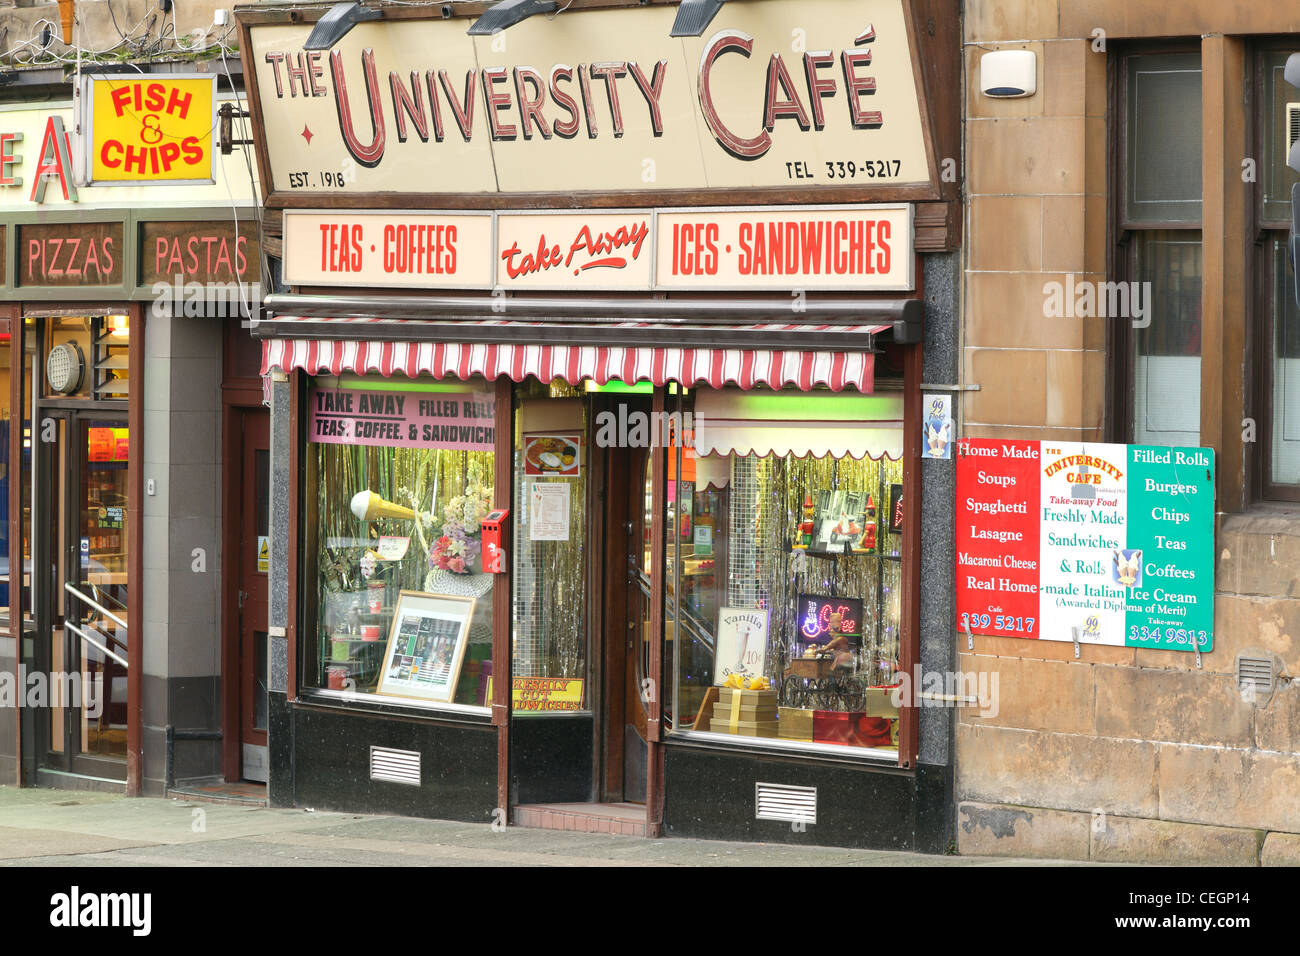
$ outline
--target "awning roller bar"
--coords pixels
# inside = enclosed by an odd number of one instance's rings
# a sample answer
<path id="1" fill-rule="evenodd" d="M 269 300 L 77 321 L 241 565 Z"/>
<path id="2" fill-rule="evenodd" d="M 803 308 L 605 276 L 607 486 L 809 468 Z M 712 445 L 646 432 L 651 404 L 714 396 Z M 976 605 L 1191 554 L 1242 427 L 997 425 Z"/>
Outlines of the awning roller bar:
<path id="1" fill-rule="evenodd" d="M 850 324 L 893 325 L 896 342 L 919 343 L 924 306 L 920 299 L 841 298 L 796 300 L 792 298 L 615 298 L 603 297 L 557 298 L 481 296 L 435 296 L 379 295 L 351 296 L 276 294 L 265 298 L 266 311 L 306 317 L 357 318 L 437 318 L 449 321 L 512 320 L 542 320 L 556 324 L 600 325 L 640 320 L 661 324 L 714 325 L 776 321 L 788 324 L 823 324 L 829 321 Z"/>

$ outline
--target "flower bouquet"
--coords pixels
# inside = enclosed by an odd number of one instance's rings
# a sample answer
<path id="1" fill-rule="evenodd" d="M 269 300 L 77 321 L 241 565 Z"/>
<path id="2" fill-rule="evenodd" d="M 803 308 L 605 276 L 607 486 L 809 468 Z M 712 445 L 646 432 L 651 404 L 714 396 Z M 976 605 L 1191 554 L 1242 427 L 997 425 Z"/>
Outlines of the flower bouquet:
<path id="1" fill-rule="evenodd" d="M 479 597 L 491 587 L 492 576 L 483 572 L 482 565 L 481 522 L 490 510 L 491 490 L 476 482 L 469 482 L 463 493 L 448 500 L 443 508 L 441 532 L 428 551 L 430 571 L 425 590 Z M 453 576 L 462 576 L 458 582 Z"/>

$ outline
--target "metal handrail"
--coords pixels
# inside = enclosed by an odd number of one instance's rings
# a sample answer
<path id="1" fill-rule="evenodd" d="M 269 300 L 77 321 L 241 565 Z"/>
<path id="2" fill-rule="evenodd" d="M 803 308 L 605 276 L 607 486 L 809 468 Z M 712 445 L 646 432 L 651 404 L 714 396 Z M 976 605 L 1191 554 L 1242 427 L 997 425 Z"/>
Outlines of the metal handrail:
<path id="1" fill-rule="evenodd" d="M 65 590 L 72 594 L 88 605 L 107 617 L 124 629 L 128 629 L 128 624 L 107 609 L 72 586 L 71 583 L 65 582 Z"/>
<path id="2" fill-rule="evenodd" d="M 84 640 L 93 645 L 122 665 L 125 668 L 129 669 L 128 661 L 97 641 L 77 626 L 65 621 L 64 627 L 81 637 Z"/>
<path id="3" fill-rule="evenodd" d="M 92 583 L 89 586 L 96 600 L 102 600 L 114 605 L 114 609 L 123 611 L 127 610 L 127 605 L 122 601 L 118 599 L 111 594 Z"/>

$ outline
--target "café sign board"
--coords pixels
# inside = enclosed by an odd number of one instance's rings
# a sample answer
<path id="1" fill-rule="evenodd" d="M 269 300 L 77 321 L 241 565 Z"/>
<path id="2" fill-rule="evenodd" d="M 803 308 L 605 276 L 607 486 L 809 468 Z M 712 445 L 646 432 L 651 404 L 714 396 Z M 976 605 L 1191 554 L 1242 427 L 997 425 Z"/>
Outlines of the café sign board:
<path id="1" fill-rule="evenodd" d="M 957 446 L 957 625 L 960 631 L 986 635 L 1160 649 L 1208 652 L 1213 648 L 1214 551 L 1214 454 L 1213 449 L 1039 441 L 964 439 Z"/>
<path id="2" fill-rule="evenodd" d="M 665 4 L 565 12 L 554 18 L 535 16 L 495 36 L 469 37 L 466 18 L 379 21 L 357 24 L 329 52 L 302 49 L 312 24 L 256 24 L 247 29 L 269 188 L 273 193 L 320 197 L 352 194 L 661 192 L 667 190 L 801 189 L 931 186 L 937 182 L 935 157 L 927 140 L 916 45 L 905 0 L 732 0 L 698 39 L 669 37 L 677 6 Z"/>
<path id="3" fill-rule="evenodd" d="M 725 291 L 786 290 L 878 292 L 914 289 L 913 221 L 911 204 L 719 208 L 562 212 L 461 212 L 285 211 L 284 216 L 284 278 L 291 285 L 575 291 Z"/>

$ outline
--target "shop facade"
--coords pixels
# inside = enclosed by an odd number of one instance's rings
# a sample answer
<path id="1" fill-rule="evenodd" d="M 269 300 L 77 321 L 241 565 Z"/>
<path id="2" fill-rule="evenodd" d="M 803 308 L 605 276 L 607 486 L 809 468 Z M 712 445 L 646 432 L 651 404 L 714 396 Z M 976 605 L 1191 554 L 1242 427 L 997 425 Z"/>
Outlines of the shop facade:
<path id="1" fill-rule="evenodd" d="M 994 716 L 962 711 L 957 730 L 958 845 L 963 852 L 1119 861 L 1295 864 L 1300 843 L 1297 603 L 1295 599 L 1298 479 L 1293 424 L 1296 302 L 1286 248 L 1296 173 L 1286 165 L 1299 90 L 1284 81 L 1286 58 L 1300 49 L 1294 8 L 1280 2 L 1227 7 L 1096 1 L 1011 9 L 966 3 L 968 245 L 965 258 L 961 430 L 969 438 L 1204 449 L 1213 455 L 1213 516 L 1202 535 L 1179 538 L 1179 558 L 1204 559 L 1206 592 L 1199 597 L 1214 641 L 1202 654 L 1116 642 L 1108 645 L 959 635 L 962 668 L 1000 674 L 1002 708 Z M 1001 100 L 978 92 L 982 57 L 1003 51 L 1033 54 L 1037 79 L 1034 95 Z M 1189 501 L 1167 492 L 1161 507 L 1179 509 Z M 1164 556 L 1145 571 L 1164 572 Z"/>
<path id="2" fill-rule="evenodd" d="M 952 3 L 729 3 L 700 37 L 672 37 L 675 5 L 590 4 L 481 37 L 466 32 L 490 4 L 434 19 L 420 9 L 379 6 L 380 18 L 323 37 L 315 11 L 240 10 L 264 198 L 263 241 L 272 289 L 256 327 L 271 410 L 269 793 L 271 803 L 618 832 L 945 850 L 952 837 L 952 710 L 925 706 L 908 686 L 923 673 L 952 671 L 952 461 L 922 461 L 921 388 L 951 392 L 960 210 L 954 162 L 958 140 L 957 11 Z"/>
<path id="3" fill-rule="evenodd" d="M 0 772 L 17 785 L 119 790 L 159 795 L 178 781 L 242 772 L 223 763 L 223 701 L 222 685 L 231 618 L 223 614 L 222 465 L 243 448 L 222 419 L 241 404 L 267 417 L 244 319 L 257 301 L 260 260 L 254 185 L 241 147 L 222 155 L 212 123 L 220 102 L 233 99 L 212 74 L 181 78 L 140 72 L 134 81 L 112 78 L 86 90 L 86 103 L 139 87 L 156 99 L 158 113 L 188 113 L 198 131 L 187 148 L 184 176 L 146 158 L 119 181 L 90 168 L 90 123 L 83 137 L 72 101 L 0 105 L 0 214 L 5 401 L 8 405 L 4 477 L 5 705 L 0 712 Z M 113 143 L 135 147 L 138 128 L 120 131 L 96 115 L 103 147 L 96 155 L 114 162 Z M 224 483 L 238 502 L 243 490 Z"/>

